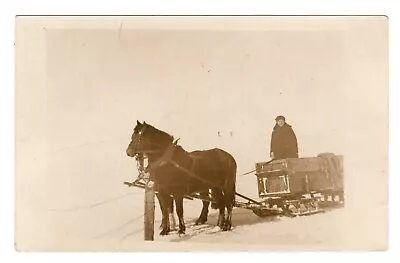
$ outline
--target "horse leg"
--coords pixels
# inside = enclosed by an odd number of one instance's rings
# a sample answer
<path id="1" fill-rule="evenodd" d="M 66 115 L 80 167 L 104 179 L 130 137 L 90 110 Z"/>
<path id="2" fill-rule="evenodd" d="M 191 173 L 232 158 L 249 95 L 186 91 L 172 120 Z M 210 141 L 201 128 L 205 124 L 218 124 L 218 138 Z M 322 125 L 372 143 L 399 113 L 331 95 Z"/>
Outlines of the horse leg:
<path id="1" fill-rule="evenodd" d="M 168 235 L 170 231 L 169 219 L 168 214 L 168 208 L 167 204 L 168 202 L 168 198 L 170 198 L 170 196 L 164 193 L 158 193 L 159 203 L 160 201 L 160 206 L 162 214 L 162 221 L 161 226 L 162 224 L 162 230 L 160 233 L 160 235 Z"/>
<path id="2" fill-rule="evenodd" d="M 158 200 L 161 212 L 161 215 L 163 215 L 163 212 L 164 206 L 162 202 L 162 200 L 159 193 L 156 193 L 156 196 Z M 164 223 L 163 219 L 164 220 L 162 217 L 162 222 L 160 224 L 159 228 L 162 229 L 163 227 L 163 221 Z"/>
<path id="3" fill-rule="evenodd" d="M 167 209 L 168 211 L 168 215 L 169 219 L 170 229 L 175 230 L 176 228 L 176 223 L 174 213 L 173 215 L 174 209 L 174 201 L 172 196 L 166 194 L 162 196 L 165 198 L 165 205 L 162 206 L 161 211 L 163 211 L 163 209 Z M 165 220 L 164 218 L 159 227 L 161 229 L 163 229 L 163 225 Z M 161 208 L 161 202 L 159 194 L 157 194 L 157 197 L 159 201 L 160 206 Z M 170 222 L 171 222 L 172 220 L 172 226 Z"/>
<path id="4" fill-rule="evenodd" d="M 176 211 L 178 216 L 179 222 L 179 229 L 178 234 L 184 234 L 186 229 L 185 226 L 185 224 L 183 216 L 183 195 L 179 195 L 181 194 L 174 196 L 176 207 Z"/>
<path id="5" fill-rule="evenodd" d="M 223 228 L 225 217 L 225 206 L 224 202 L 223 193 L 221 189 L 213 189 L 212 192 L 213 198 L 214 198 L 219 209 L 219 215 L 218 219 L 217 224 L 220 228 Z"/>
<path id="6" fill-rule="evenodd" d="M 231 230 L 232 224 L 232 212 L 234 204 L 235 198 L 235 186 L 227 188 L 230 190 L 225 190 L 224 193 L 225 206 L 227 210 L 227 214 L 224 223 L 222 230 L 223 228 L 223 231 L 227 231 Z"/>
<path id="7" fill-rule="evenodd" d="M 169 195 L 167 197 L 166 195 L 167 201 L 167 206 L 169 218 L 170 223 L 172 221 L 172 225 L 170 224 L 170 228 L 173 230 L 177 229 L 176 228 L 176 223 L 174 213 L 174 198 Z"/>
<path id="8" fill-rule="evenodd" d="M 211 208 L 214 209 L 218 209 L 218 207 L 217 203 L 213 202 L 211 202 Z M 211 197 L 215 199 L 212 188 L 211 191 Z"/>
<path id="9" fill-rule="evenodd" d="M 203 207 L 201 213 L 199 217 L 196 221 L 195 223 L 196 225 L 203 224 L 208 221 L 208 214 L 209 210 L 208 210 L 210 202 L 206 201 L 203 200 L 202 203 L 203 203 Z M 208 191 L 207 192 L 203 192 L 199 194 L 207 196 L 208 195 Z"/>

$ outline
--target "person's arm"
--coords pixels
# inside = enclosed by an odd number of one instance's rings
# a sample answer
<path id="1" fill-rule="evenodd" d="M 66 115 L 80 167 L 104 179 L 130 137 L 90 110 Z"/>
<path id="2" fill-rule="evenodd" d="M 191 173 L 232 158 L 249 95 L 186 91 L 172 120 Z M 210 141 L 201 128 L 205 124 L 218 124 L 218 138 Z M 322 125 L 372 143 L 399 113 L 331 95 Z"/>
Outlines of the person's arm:
<path id="1" fill-rule="evenodd" d="M 292 141 L 292 145 L 294 145 L 295 149 L 295 151 L 298 157 L 298 143 L 297 138 L 293 129 L 291 129 L 291 135 Z"/>
<path id="2" fill-rule="evenodd" d="M 276 145 L 275 140 L 275 132 L 273 131 L 272 133 L 270 145 L 270 158 L 273 159 L 274 159 L 274 153 Z"/>

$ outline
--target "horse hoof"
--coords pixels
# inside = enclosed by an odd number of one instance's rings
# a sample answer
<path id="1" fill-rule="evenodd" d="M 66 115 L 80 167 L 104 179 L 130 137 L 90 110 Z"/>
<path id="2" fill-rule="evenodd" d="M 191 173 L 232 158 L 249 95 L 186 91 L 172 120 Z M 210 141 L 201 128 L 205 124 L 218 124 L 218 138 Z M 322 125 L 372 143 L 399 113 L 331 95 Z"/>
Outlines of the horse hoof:
<path id="1" fill-rule="evenodd" d="M 183 230 L 179 230 L 178 233 L 179 237 L 180 236 L 185 234 L 185 231 Z"/>
<path id="2" fill-rule="evenodd" d="M 162 230 L 160 233 L 161 237 L 162 236 L 168 235 L 170 231 L 168 230 Z"/>
<path id="3" fill-rule="evenodd" d="M 222 220 L 218 222 L 217 225 L 219 227 L 222 229 L 223 229 L 225 224 L 224 221 L 225 220 Z"/>
<path id="4" fill-rule="evenodd" d="M 200 220 L 196 220 L 195 225 L 201 225 L 207 222 L 207 219 L 198 219 Z"/>
<path id="5" fill-rule="evenodd" d="M 231 224 L 224 224 L 223 228 L 221 229 L 224 231 L 230 231 L 231 229 Z"/>

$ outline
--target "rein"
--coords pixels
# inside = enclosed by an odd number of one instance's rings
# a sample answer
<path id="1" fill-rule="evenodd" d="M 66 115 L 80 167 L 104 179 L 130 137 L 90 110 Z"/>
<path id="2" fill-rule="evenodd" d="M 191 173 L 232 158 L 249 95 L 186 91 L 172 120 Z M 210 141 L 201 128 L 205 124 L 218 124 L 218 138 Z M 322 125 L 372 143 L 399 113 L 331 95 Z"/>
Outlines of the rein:
<path id="1" fill-rule="evenodd" d="M 153 171 L 159 167 L 163 166 L 167 163 L 171 163 L 174 167 L 184 172 L 190 177 L 196 178 L 198 180 L 206 184 L 207 185 L 212 186 L 218 188 L 222 187 L 202 178 L 197 176 L 192 170 L 194 169 L 196 162 L 194 158 L 192 158 L 193 162 L 191 170 L 189 170 L 184 167 L 183 167 L 176 162 L 172 160 L 172 156 L 174 152 L 177 142 L 178 141 L 176 141 L 167 148 L 164 153 L 160 158 L 150 165 L 144 169 L 145 173 Z M 235 195 L 237 195 L 254 203 L 261 205 L 263 205 L 263 204 L 255 200 L 249 198 L 240 194 L 235 191 Z M 268 163 L 273 161 L 274 160 L 270 160 Z"/>
<path id="2" fill-rule="evenodd" d="M 185 168 L 180 165 L 176 162 L 172 160 L 172 158 L 175 148 L 177 145 L 179 139 L 178 139 L 167 147 L 163 154 L 159 159 L 152 163 L 147 166 L 144 171 L 146 173 L 153 171 L 154 171 L 158 168 L 168 163 L 170 163 L 176 168 L 186 173 L 189 177 L 189 181 L 190 181 L 190 177 L 196 178 L 198 180 L 208 185 L 219 188 L 221 187 L 208 181 L 196 175 L 193 171 L 196 163 L 196 159 L 192 157 L 193 163 L 191 169 L 191 170 Z M 145 150 L 138 152 L 138 154 L 150 153 L 161 152 L 162 150 Z M 142 136 L 141 136 L 147 127 L 148 126 L 144 126 L 139 132 L 139 137 L 136 139 L 140 141 Z M 154 143 L 148 142 L 147 143 L 155 145 Z M 254 171 L 254 170 L 250 172 L 248 173 L 250 173 Z"/>
<path id="3" fill-rule="evenodd" d="M 154 162 L 150 164 L 144 169 L 144 173 L 154 172 L 156 169 L 168 163 L 171 163 L 174 167 L 183 171 L 190 176 L 188 178 L 193 177 L 209 185 L 213 185 L 213 184 L 197 176 L 193 171 L 195 167 L 196 163 L 196 158 L 191 158 L 193 162 L 191 167 L 191 171 L 183 167 L 176 162 L 172 160 L 172 158 L 175 148 L 177 144 L 177 140 L 176 142 L 172 144 L 166 149 L 161 157 Z M 148 151 L 142 151 L 139 153 L 143 153 Z M 152 151 L 155 152 L 159 152 L 162 150 L 157 150 L 159 151 Z"/>
<path id="4" fill-rule="evenodd" d="M 196 178 L 197 179 L 208 185 L 220 188 L 221 187 L 208 181 L 203 179 L 204 178 L 199 177 L 193 172 L 196 162 L 195 158 L 192 158 L 193 162 L 191 169 L 191 170 L 187 169 L 183 167 L 173 160 L 172 161 L 172 156 L 176 146 L 177 141 L 169 146 L 168 147 L 160 158 L 153 163 L 146 167 L 145 172 L 149 172 L 154 171 L 158 168 L 168 163 L 170 163 L 176 168 L 184 172 L 190 177 Z"/>

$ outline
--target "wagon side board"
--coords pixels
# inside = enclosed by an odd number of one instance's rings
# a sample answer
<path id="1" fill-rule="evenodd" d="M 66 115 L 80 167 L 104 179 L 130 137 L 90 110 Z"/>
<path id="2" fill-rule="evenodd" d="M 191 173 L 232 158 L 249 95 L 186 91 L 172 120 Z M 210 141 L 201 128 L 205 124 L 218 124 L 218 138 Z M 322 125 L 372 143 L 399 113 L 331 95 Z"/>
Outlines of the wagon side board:
<path id="1" fill-rule="evenodd" d="M 275 160 L 271 162 L 264 162 L 256 163 L 256 174 L 258 189 L 258 194 L 260 198 L 282 196 L 292 196 L 317 193 L 342 193 L 344 189 L 343 178 L 343 157 L 339 155 L 328 154 L 324 155 L 305 158 L 290 158 L 279 160 Z"/>

